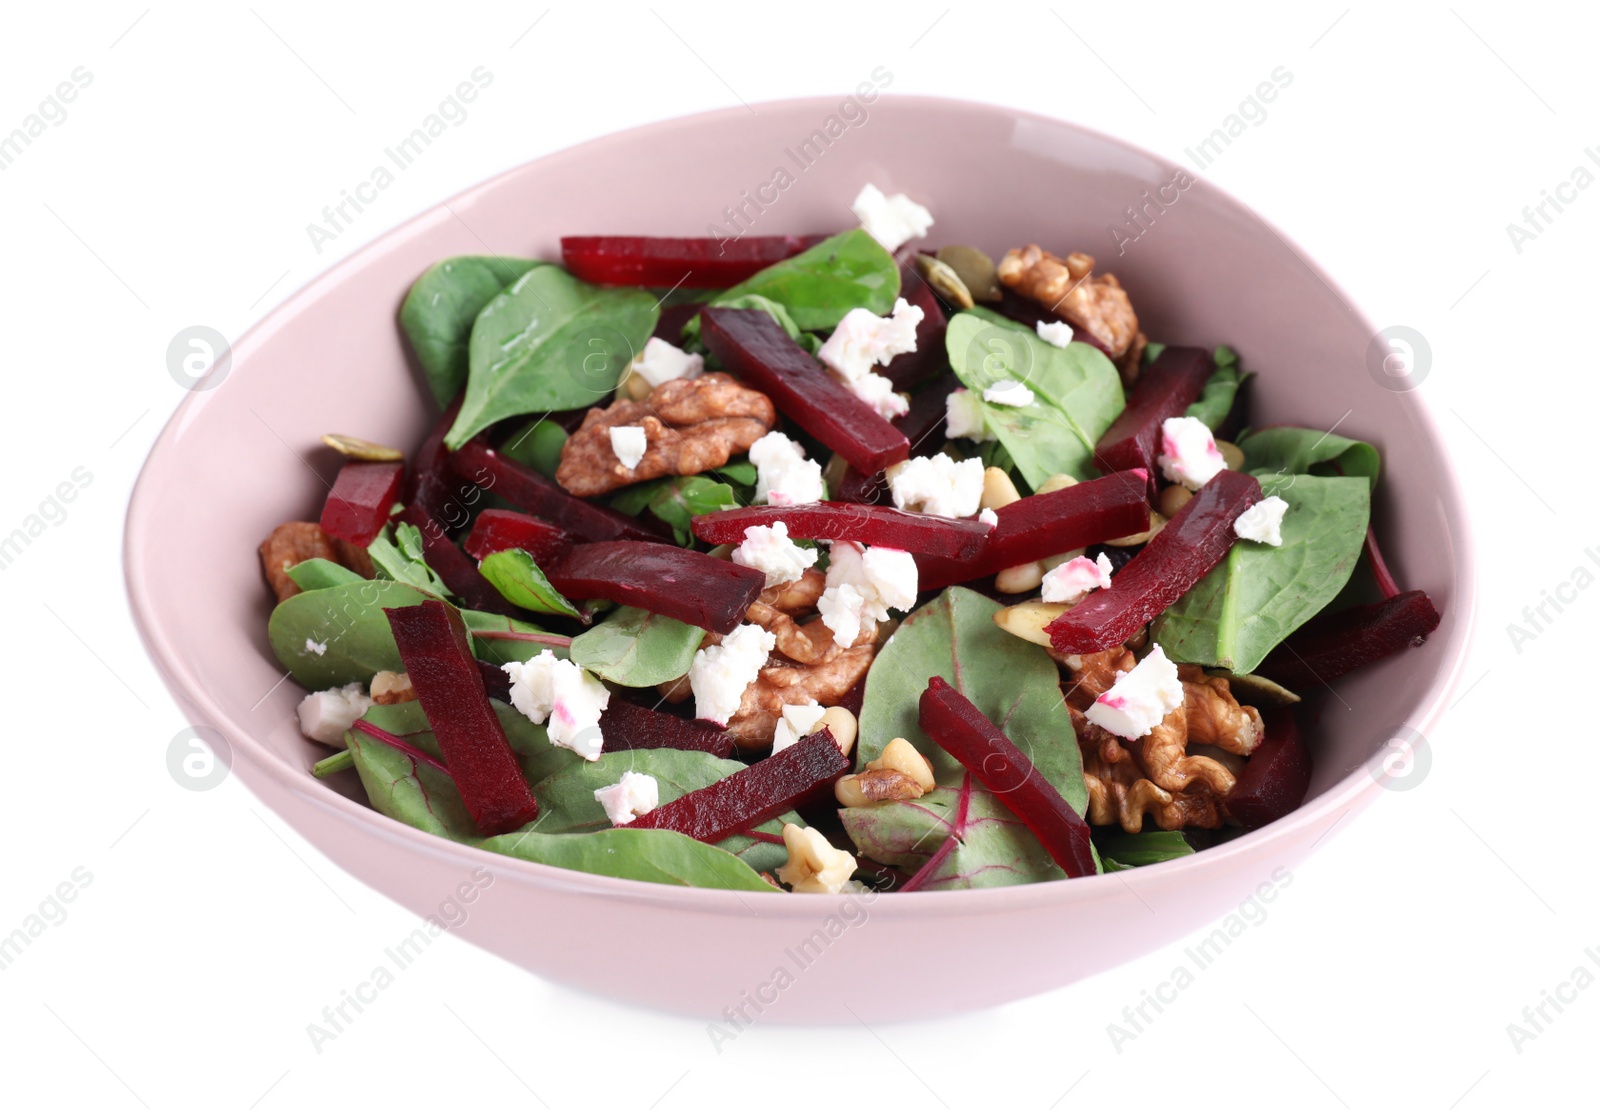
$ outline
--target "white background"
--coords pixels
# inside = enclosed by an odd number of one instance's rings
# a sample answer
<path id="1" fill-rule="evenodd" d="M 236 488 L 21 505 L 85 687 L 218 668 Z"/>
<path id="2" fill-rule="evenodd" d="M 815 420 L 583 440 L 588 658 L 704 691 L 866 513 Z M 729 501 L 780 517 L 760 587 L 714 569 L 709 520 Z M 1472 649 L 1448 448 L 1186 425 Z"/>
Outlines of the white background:
<path id="1" fill-rule="evenodd" d="M 812 3 L 644 8 L 514 5 L 157 4 L 10 5 L 0 28 L 0 134 L 14 127 L 78 65 L 94 76 L 68 113 L 0 174 L 6 454 L 0 536 L 82 465 L 94 480 L 19 560 L 0 573 L 0 628 L 7 645 L 0 933 L 21 922 L 79 866 L 94 880 L 0 977 L 0 1087 L 6 1112 L 325 1114 L 335 1112 L 822 1113 L 880 1105 L 974 1113 L 1219 1114 L 1379 1112 L 1496 1114 L 1589 1094 L 1600 999 L 1591 986 L 1518 1053 L 1506 1027 L 1581 966 L 1600 978 L 1600 917 L 1593 862 L 1593 646 L 1600 592 L 1585 590 L 1518 653 L 1506 627 L 1581 566 L 1600 574 L 1591 445 L 1574 418 L 1593 401 L 1593 272 L 1600 189 L 1588 189 L 1517 253 L 1505 229 L 1600 147 L 1591 57 L 1596 29 L 1576 8 L 1366 5 L 957 7 Z M 1434 361 L 1421 393 L 1436 413 L 1474 503 L 1482 567 L 1477 641 L 1456 707 L 1431 733 L 1431 769 L 1415 790 L 1391 793 L 1313 857 L 1251 930 L 1119 1053 L 1106 1028 L 1185 961 L 1185 941 L 1072 988 L 981 1015 L 877 1030 L 758 1027 L 716 1053 L 702 1024 L 611 1005 L 554 986 L 445 937 L 319 1056 L 305 1030 L 417 926 L 417 919 L 329 864 L 232 781 L 198 795 L 168 776 L 166 746 L 185 721 L 163 691 L 127 617 L 118 563 L 123 507 L 144 453 L 182 394 L 164 366 L 168 340 L 193 323 L 238 333 L 338 258 L 451 193 L 525 160 L 616 129 L 731 103 L 846 91 L 878 64 L 894 72 L 893 91 L 942 93 L 1044 111 L 1127 138 L 1177 162 L 1278 65 L 1295 76 L 1269 113 L 1203 173 L 1291 233 L 1381 325 L 1409 324 L 1430 339 Z M 304 228 L 477 65 L 495 80 L 455 127 L 319 256 Z M 886 959 L 886 983 L 982 983 L 982 954 L 1005 946 L 975 946 L 973 959 Z"/>

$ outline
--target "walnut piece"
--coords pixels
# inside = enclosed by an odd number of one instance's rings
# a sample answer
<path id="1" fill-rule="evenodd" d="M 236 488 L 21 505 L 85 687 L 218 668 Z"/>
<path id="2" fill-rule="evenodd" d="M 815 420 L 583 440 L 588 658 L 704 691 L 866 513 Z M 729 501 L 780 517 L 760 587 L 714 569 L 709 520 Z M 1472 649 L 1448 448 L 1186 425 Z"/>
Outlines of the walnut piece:
<path id="1" fill-rule="evenodd" d="M 375 674 L 371 682 L 369 693 L 374 704 L 381 705 L 394 705 L 416 700 L 416 694 L 411 684 L 408 673 L 383 670 Z"/>
<path id="2" fill-rule="evenodd" d="M 320 558 L 339 563 L 331 540 L 318 523 L 296 521 L 281 524 L 264 540 L 259 549 L 265 577 L 280 602 L 299 594 L 299 588 L 286 572 L 289 568 L 310 559 Z"/>
<path id="3" fill-rule="evenodd" d="M 1009 250 L 998 266 L 999 281 L 1007 287 L 1049 308 L 1105 343 L 1116 361 L 1126 355 L 1138 336 L 1138 321 L 1127 295 L 1114 275 L 1109 273 L 1093 274 L 1095 258 L 1081 253 L 1071 253 L 1063 260 L 1031 243 L 1024 248 Z"/>
<path id="4" fill-rule="evenodd" d="M 745 451 L 772 428 L 777 416 L 769 398 L 742 385 L 726 374 L 714 373 L 691 379 L 676 378 L 659 385 L 644 401 L 618 400 L 605 409 L 591 408 L 579 429 L 564 443 L 556 480 L 572 494 L 584 497 L 600 495 L 630 484 L 661 477 L 694 475 L 724 465 L 733 455 Z M 645 430 L 646 451 L 632 471 L 621 464 L 611 444 L 611 428 L 619 426 L 639 426 Z"/>

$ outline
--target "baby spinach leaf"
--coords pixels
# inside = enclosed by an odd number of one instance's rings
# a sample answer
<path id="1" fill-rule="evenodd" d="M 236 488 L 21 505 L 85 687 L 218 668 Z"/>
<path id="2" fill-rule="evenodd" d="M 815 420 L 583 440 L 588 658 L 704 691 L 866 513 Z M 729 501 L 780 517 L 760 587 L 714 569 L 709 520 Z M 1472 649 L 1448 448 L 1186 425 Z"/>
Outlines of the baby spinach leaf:
<path id="1" fill-rule="evenodd" d="M 527 272 L 485 306 L 473 326 L 469 349 L 469 375 L 460 413 L 444 441 L 453 450 L 495 421 L 518 415 L 584 407 L 612 393 L 622 371 L 649 338 L 659 316 L 654 298 L 642 288 L 601 288 L 578 280 L 559 267 L 545 266 Z"/>
<path id="2" fill-rule="evenodd" d="M 551 585 L 530 554 L 524 549 L 514 548 L 490 554 L 480 562 L 479 572 L 513 605 L 535 612 L 557 614 L 578 618 L 581 612 Z"/>
<path id="3" fill-rule="evenodd" d="M 1299 475 L 1262 475 L 1263 492 L 1281 497 L 1290 504 L 1281 527 L 1282 545 L 1277 547 L 1240 540 L 1233 545 L 1225 559 L 1154 622 L 1151 635 L 1174 661 L 1216 666 L 1238 673 L 1251 673 L 1268 653 L 1333 599 L 1348 580 L 1361 553 L 1369 516 L 1369 486 L 1366 479 Z"/>
<path id="4" fill-rule="evenodd" d="M 1070 718 L 1062 701 L 1057 666 L 1044 649 L 1004 632 L 991 621 L 999 603 L 963 587 L 952 587 L 907 617 L 878 654 L 869 671 L 859 721 L 860 761 L 873 761 L 892 738 L 904 737 L 929 758 L 940 784 L 957 785 L 965 772 L 960 763 L 931 741 L 918 724 L 919 700 L 931 677 L 943 676 L 1000 728 L 1077 811 L 1085 811 L 1087 803 L 1080 756 Z"/>
<path id="5" fill-rule="evenodd" d="M 716 469 L 715 474 L 723 480 L 745 486 L 754 486 L 757 480 L 758 472 L 756 467 L 746 459 L 739 459 L 728 463 Z"/>
<path id="6" fill-rule="evenodd" d="M 625 606 L 572 640 L 570 658 L 599 677 L 627 687 L 650 687 L 682 676 L 687 672 L 705 634 L 702 629 L 637 607 Z"/>
<path id="7" fill-rule="evenodd" d="M 1136 835 L 1114 830 L 1100 836 L 1095 842 L 1106 871 L 1124 870 L 1168 860 L 1195 853 L 1180 831 L 1147 830 Z"/>
<path id="8" fill-rule="evenodd" d="M 691 523 L 694 516 L 738 507 L 746 503 L 729 483 L 715 480 L 720 471 L 712 471 L 702 475 L 669 477 L 638 484 L 619 493 L 611 502 L 613 508 L 630 516 L 636 516 L 646 509 L 672 528 L 678 544 L 689 547 L 694 541 Z"/>
<path id="9" fill-rule="evenodd" d="M 1226 420 L 1232 408 L 1240 387 L 1253 374 L 1242 370 L 1236 353 L 1226 346 L 1218 346 L 1214 354 L 1215 370 L 1204 386 L 1200 396 L 1186 411 L 1187 416 L 1197 418 L 1214 430 Z"/>
<path id="10" fill-rule="evenodd" d="M 711 300 L 712 307 L 749 306 L 738 301 L 743 297 L 757 294 L 778 304 L 787 312 L 791 325 L 799 331 L 830 331 L 852 308 L 865 308 L 877 315 L 889 314 L 900 291 L 900 270 L 892 255 L 860 228 L 837 234 L 800 253 L 767 268 Z M 698 315 L 691 326 L 698 331 Z"/>
<path id="11" fill-rule="evenodd" d="M 473 324 L 480 311 L 505 288 L 535 267 L 544 267 L 543 262 L 488 256 L 463 256 L 444 259 L 426 270 L 411 288 L 400 309 L 399 320 L 415 352 L 438 405 L 448 406 L 468 380 L 468 344 Z"/>
<path id="12" fill-rule="evenodd" d="M 1024 884 L 1065 878 L 1065 874 L 1023 824 L 987 792 L 974 787 L 963 837 L 924 886 L 930 890 L 968 889 Z M 864 857 L 912 872 L 921 868 L 950 835 L 958 809 L 959 789 L 941 786 L 914 802 L 887 802 L 868 808 L 843 808 L 838 813 L 850 838 Z"/>
<path id="13" fill-rule="evenodd" d="M 568 436 L 564 428 L 553 419 L 546 417 L 529 422 L 506 439 L 499 449 L 501 454 L 548 477 L 553 478 L 560 464 L 561 454 Z"/>
<path id="14" fill-rule="evenodd" d="M 302 591 L 318 590 L 364 580 L 361 575 L 333 561 L 321 558 L 314 558 L 299 563 L 289 568 L 286 573 Z"/>
<path id="15" fill-rule="evenodd" d="M 977 394 L 987 425 L 1010 454 L 1029 486 L 1035 488 L 1054 473 L 1068 473 L 1081 480 L 1094 475 L 1094 446 L 1125 406 L 1120 378 L 1114 365 L 1099 349 L 1077 341 L 1063 348 L 1044 342 L 1036 333 L 983 308 L 955 314 L 947 328 L 945 341 L 953 371 L 969 391 Z M 1035 403 L 1022 408 L 981 402 L 982 390 L 1005 380 L 1022 382 L 1034 393 Z"/>
<path id="16" fill-rule="evenodd" d="M 756 309 L 766 311 L 785 331 L 790 338 L 805 345 L 805 339 L 811 337 L 800 329 L 784 306 L 763 295 L 746 294 L 730 296 L 713 296 L 711 302 L 716 306 L 737 309 Z M 700 335 L 700 318 L 696 314 L 683 327 L 681 340 L 686 350 L 705 353 L 706 349 Z"/>
<path id="17" fill-rule="evenodd" d="M 1380 455 L 1372 445 L 1323 431 L 1292 427 L 1273 427 L 1256 432 L 1241 439 L 1238 444 L 1246 459 L 1245 470 L 1258 475 L 1267 474 L 1335 474 L 1364 477 L 1375 487 L 1380 472 Z"/>
<path id="18" fill-rule="evenodd" d="M 368 546 L 368 553 L 376 570 L 382 575 L 397 582 L 408 584 L 430 594 L 440 597 L 451 596 L 449 589 L 425 561 L 420 531 L 414 525 L 399 523 L 386 526 L 379 536 Z"/>

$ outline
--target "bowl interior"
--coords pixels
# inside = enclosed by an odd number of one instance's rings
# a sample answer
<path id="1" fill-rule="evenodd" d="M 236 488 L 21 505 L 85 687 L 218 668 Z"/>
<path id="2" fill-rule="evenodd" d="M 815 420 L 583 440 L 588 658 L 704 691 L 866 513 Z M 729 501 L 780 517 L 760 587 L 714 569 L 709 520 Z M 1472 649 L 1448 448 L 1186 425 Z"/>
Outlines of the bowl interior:
<path id="1" fill-rule="evenodd" d="M 302 692 L 284 676 L 267 646 L 264 623 L 273 602 L 259 571 L 257 544 L 279 521 L 316 518 L 339 460 L 318 439 L 331 430 L 414 448 L 434 411 L 408 359 L 395 314 L 409 286 L 427 266 L 446 255 L 490 253 L 558 259 L 558 237 L 573 233 L 825 233 L 855 223 L 847 205 L 864 182 L 911 194 L 935 213 L 932 243 L 974 243 L 995 255 L 1031 241 L 1057 252 L 1088 251 L 1120 279 L 1153 341 L 1234 346 L 1259 374 L 1252 391 L 1255 422 L 1327 427 L 1376 443 L 1385 459 L 1375 522 L 1401 584 L 1428 590 L 1445 616 L 1441 628 L 1423 648 L 1342 681 L 1313 731 L 1317 755 L 1313 798 L 1362 768 L 1396 724 L 1420 725 L 1439 704 L 1462 655 L 1470 610 L 1465 524 L 1451 468 L 1416 395 L 1392 392 L 1369 376 L 1366 353 L 1374 329 L 1289 243 L 1237 202 L 1199 181 L 1187 187 L 1120 253 L 1108 230 L 1173 179 L 1175 168 L 1111 138 L 1017 111 L 934 99 L 882 97 L 857 124 L 843 125 L 836 100 L 812 99 L 713 113 L 608 137 L 515 169 L 394 230 L 297 293 L 238 342 L 225 380 L 185 401 L 160 438 L 139 481 L 128 519 L 126 560 L 134 610 L 157 661 L 187 709 L 264 771 L 319 800 L 360 792 L 354 782 L 323 788 L 306 770 L 324 751 L 299 736 L 293 712 Z M 334 810 L 370 811 L 353 800 Z"/>

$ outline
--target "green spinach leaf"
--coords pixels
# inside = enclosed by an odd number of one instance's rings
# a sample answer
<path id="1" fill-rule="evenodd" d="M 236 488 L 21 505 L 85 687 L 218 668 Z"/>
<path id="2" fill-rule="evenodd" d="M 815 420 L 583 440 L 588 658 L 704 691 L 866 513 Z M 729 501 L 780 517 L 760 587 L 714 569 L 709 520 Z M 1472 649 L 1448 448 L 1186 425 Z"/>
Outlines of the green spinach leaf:
<path id="1" fill-rule="evenodd" d="M 501 454 L 550 478 L 554 478 L 560 463 L 562 451 L 568 436 L 564 428 L 554 420 L 546 417 L 529 422 L 506 439 L 499 449 Z"/>
<path id="2" fill-rule="evenodd" d="M 582 282 L 558 267 L 550 266 L 532 269 L 483 307 L 473 327 L 469 350 L 469 377 L 460 413 L 444 441 L 453 450 L 495 421 L 522 414 L 578 408 L 594 403 L 613 391 L 622 372 L 650 335 L 660 314 L 652 296 L 641 288 L 602 288 Z"/>
<path id="3" fill-rule="evenodd" d="M 1081 480 L 1094 475 L 1094 445 L 1126 405 L 1117 369 L 1101 351 L 1085 343 L 1074 342 L 1063 348 L 1046 343 L 1033 332 L 984 308 L 956 313 L 946 330 L 946 344 L 953 370 L 968 390 L 977 393 L 987 425 L 1007 450 L 1030 487 L 1036 488 L 1054 473 L 1068 473 Z M 1025 383 L 1036 398 L 1027 408 L 982 403 L 982 390 L 1006 379 Z"/>
<path id="4" fill-rule="evenodd" d="M 985 595 L 953 586 L 907 617 L 878 654 L 869 670 L 859 722 L 859 757 L 863 763 L 876 759 L 890 740 L 903 736 L 929 758 L 940 785 L 958 785 L 966 770 L 922 731 L 918 719 L 919 700 L 931 677 L 943 676 L 999 727 L 1080 814 L 1087 806 L 1081 758 L 1069 715 L 1062 701 L 1057 666 L 1044 649 L 1004 632 L 991 620 L 999 604 Z"/>
<path id="5" fill-rule="evenodd" d="M 399 321 L 411 344 L 438 405 L 447 406 L 466 384 L 468 376 L 468 345 L 473 324 L 481 310 L 500 292 L 530 270 L 545 266 L 542 262 L 489 256 L 463 256 L 444 259 L 426 270 L 410 290 L 400 310 Z"/>
<path id="6" fill-rule="evenodd" d="M 1029 830 L 985 790 L 973 788 L 963 837 L 925 884 L 928 890 L 972 889 L 1057 880 L 1066 876 Z M 867 808 L 842 808 L 838 814 L 849 836 L 864 857 L 912 872 L 918 871 L 949 837 L 957 815 L 959 788 L 941 787 L 912 802 L 888 802 Z"/>
<path id="7" fill-rule="evenodd" d="M 286 573 L 302 591 L 318 590 L 364 580 L 361 575 L 333 561 L 321 558 L 314 558 L 299 563 L 289 568 Z"/>
<path id="8" fill-rule="evenodd" d="M 1374 488 L 1380 472 L 1380 455 L 1373 445 L 1326 432 L 1296 427 L 1273 427 L 1256 432 L 1241 439 L 1238 445 L 1245 455 L 1247 471 L 1256 474 L 1312 474 L 1367 478 Z"/>
<path id="9" fill-rule="evenodd" d="M 1147 830 L 1137 834 L 1130 834 L 1117 830 L 1101 837 L 1096 844 L 1106 871 L 1124 870 L 1165 861 L 1195 853 L 1180 831 Z"/>
<path id="10" fill-rule="evenodd" d="M 1224 560 L 1153 623 L 1152 640 L 1159 642 L 1172 660 L 1221 667 L 1240 674 L 1251 673 L 1268 653 L 1333 599 L 1348 580 L 1362 551 L 1369 513 L 1369 486 L 1366 479 L 1299 475 L 1264 475 L 1261 480 L 1265 494 L 1281 496 L 1290 505 L 1282 523 L 1280 547 L 1237 540 Z"/>
<path id="11" fill-rule="evenodd" d="M 852 229 L 831 237 L 789 259 L 774 264 L 711 300 L 712 307 L 749 306 L 739 300 L 754 294 L 772 301 L 788 312 L 789 323 L 778 320 L 789 331 L 830 331 L 852 308 L 865 308 L 877 315 L 889 314 L 900 291 L 900 270 L 892 255 L 863 229 Z M 690 327 L 698 331 L 698 315 Z"/>
<path id="12" fill-rule="evenodd" d="M 1232 408 L 1240 387 L 1253 374 L 1242 370 L 1236 353 L 1226 346 L 1218 346 L 1214 356 L 1216 369 L 1203 388 L 1200 397 L 1185 411 L 1187 416 L 1197 418 L 1214 430 L 1226 420 Z"/>
<path id="13" fill-rule="evenodd" d="M 682 676 L 687 672 L 705 634 L 701 628 L 636 607 L 624 606 L 574 639 L 570 651 L 570 658 L 599 677 L 627 687 L 650 687 Z"/>
<path id="14" fill-rule="evenodd" d="M 814 337 L 802 331 L 784 306 L 765 296 L 756 294 L 746 294 L 727 297 L 713 296 L 710 301 L 716 306 L 734 309 L 756 309 L 766 311 L 785 331 L 790 338 L 803 345 L 807 345 L 806 339 L 813 339 L 813 344 L 808 347 L 813 354 L 820 343 L 815 343 Z M 696 352 L 706 353 L 706 349 L 700 335 L 700 317 L 696 315 L 684 325 L 681 340 L 685 349 Z"/>
<path id="15" fill-rule="evenodd" d="M 431 595 L 446 597 L 451 595 L 449 589 L 425 561 L 420 531 L 414 525 L 399 523 L 386 526 L 368 548 L 368 553 L 377 572 L 394 581 L 411 585 Z"/>
<path id="16" fill-rule="evenodd" d="M 751 494 L 740 494 L 728 482 L 714 480 L 718 470 L 699 475 L 662 478 L 632 486 L 616 495 L 611 502 L 612 507 L 630 516 L 636 516 L 646 509 L 672 528 L 678 543 L 684 547 L 693 544 L 692 518 L 697 515 L 736 508 L 748 503 Z"/>
<path id="17" fill-rule="evenodd" d="M 487 555 L 479 564 L 479 571 L 507 601 L 518 607 L 540 613 L 558 614 L 576 618 L 581 616 L 580 611 L 552 586 L 531 555 L 525 549 L 513 548 Z"/>

